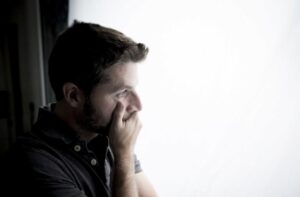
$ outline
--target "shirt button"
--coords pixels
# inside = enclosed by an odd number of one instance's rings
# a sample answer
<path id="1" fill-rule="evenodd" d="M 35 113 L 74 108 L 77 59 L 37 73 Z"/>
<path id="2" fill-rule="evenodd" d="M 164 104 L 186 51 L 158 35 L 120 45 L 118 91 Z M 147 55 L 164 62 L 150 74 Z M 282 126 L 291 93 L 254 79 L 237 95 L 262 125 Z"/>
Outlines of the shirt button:
<path id="1" fill-rule="evenodd" d="M 97 164 L 97 160 L 93 158 L 92 160 L 91 158 L 91 165 L 94 166 Z"/>
<path id="2" fill-rule="evenodd" d="M 74 148 L 75 151 L 78 152 L 81 150 L 81 146 L 79 145 L 75 145 Z"/>

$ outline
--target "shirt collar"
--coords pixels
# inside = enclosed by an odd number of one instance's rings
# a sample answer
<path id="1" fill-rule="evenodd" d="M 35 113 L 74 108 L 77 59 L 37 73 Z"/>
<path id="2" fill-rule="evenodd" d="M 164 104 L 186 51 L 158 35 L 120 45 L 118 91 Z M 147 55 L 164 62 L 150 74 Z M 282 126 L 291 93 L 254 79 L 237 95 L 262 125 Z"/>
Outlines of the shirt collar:
<path id="1" fill-rule="evenodd" d="M 109 145 L 109 140 L 107 136 L 103 136 L 99 134 L 96 138 L 92 139 L 88 144 L 86 141 L 81 140 L 74 130 L 66 124 L 66 123 L 53 113 L 54 107 L 55 107 L 55 103 L 51 104 L 48 104 L 50 105 L 42 107 L 39 110 L 38 119 L 35 125 L 34 126 L 33 132 L 44 137 L 45 138 L 52 140 L 63 142 L 65 144 L 72 146 L 75 144 L 81 144 L 82 147 L 88 152 L 90 147 L 94 150 L 102 149 L 102 148 L 106 149 Z"/>
<path id="2" fill-rule="evenodd" d="M 36 124 L 34 125 L 34 129 L 33 131 L 46 137 L 53 140 L 58 140 L 64 142 L 65 144 L 69 144 L 75 141 L 79 141 L 79 136 L 77 136 L 75 131 L 71 128 L 62 120 L 58 117 L 52 112 L 55 106 L 55 104 L 49 104 L 51 105 L 41 107 L 39 110 L 38 117 Z"/>

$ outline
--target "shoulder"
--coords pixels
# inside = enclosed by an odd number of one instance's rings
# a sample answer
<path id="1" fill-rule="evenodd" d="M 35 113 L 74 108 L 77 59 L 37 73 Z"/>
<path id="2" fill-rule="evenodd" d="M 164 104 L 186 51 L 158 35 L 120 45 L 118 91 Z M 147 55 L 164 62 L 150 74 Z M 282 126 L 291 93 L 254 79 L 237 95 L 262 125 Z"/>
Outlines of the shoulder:
<path id="1" fill-rule="evenodd" d="M 7 189 L 9 194 L 16 192 L 22 191 L 24 196 L 45 196 L 45 194 L 50 195 L 49 191 L 54 196 L 65 196 L 69 193 L 75 196 L 83 196 L 82 192 L 76 184 L 75 179 L 65 163 L 64 155 L 57 149 L 46 141 L 31 133 L 27 133 L 19 137 L 10 151 L 6 154 L 4 167 L 5 173 L 0 179 L 5 180 L 3 185 L 7 185 Z M 13 191 L 8 188 L 15 188 Z M 71 190 L 68 188 L 75 188 Z"/>
<path id="2" fill-rule="evenodd" d="M 24 180 L 37 177 L 43 179 L 47 177 L 47 179 L 52 178 L 50 177 L 56 178 L 60 177 L 60 179 L 69 179 L 71 176 L 71 174 L 66 167 L 66 162 L 70 162 L 66 158 L 65 154 L 58 148 L 50 144 L 46 141 L 31 133 L 27 133 L 17 138 L 16 142 L 9 152 L 8 151 L 5 157 L 5 168 L 8 174 L 16 176 L 19 178 L 24 178 Z"/>
<path id="3" fill-rule="evenodd" d="M 26 170 L 31 169 L 29 170 L 41 169 L 47 171 L 51 170 L 51 168 L 59 168 L 59 166 L 63 167 L 62 162 L 62 154 L 56 146 L 53 146 L 46 141 L 31 133 L 27 133 L 18 137 L 15 144 L 12 147 L 7 153 L 5 157 L 6 162 L 8 167 L 18 169 Z"/>

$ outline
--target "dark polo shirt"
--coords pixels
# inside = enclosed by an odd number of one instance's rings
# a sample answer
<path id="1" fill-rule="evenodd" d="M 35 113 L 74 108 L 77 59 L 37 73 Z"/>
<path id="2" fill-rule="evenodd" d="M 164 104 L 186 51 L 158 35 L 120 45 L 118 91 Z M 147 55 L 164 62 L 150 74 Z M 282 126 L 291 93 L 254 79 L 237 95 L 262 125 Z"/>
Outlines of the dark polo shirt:
<path id="1" fill-rule="evenodd" d="M 46 108 L 40 108 L 38 119 L 32 131 L 18 138 L 17 142 L 9 155 L 9 157 L 5 162 L 9 164 L 3 169 L 7 169 L 5 173 L 6 177 L 4 182 L 8 191 L 6 196 L 16 196 L 16 194 L 23 196 L 80 197 L 88 196 L 89 197 L 102 197 L 111 196 L 111 186 L 113 174 L 114 162 L 114 158 L 110 148 L 108 137 L 100 135 L 88 143 L 79 139 L 73 130 Z M 141 171 L 140 163 L 136 159 L 135 164 L 136 173 Z"/>

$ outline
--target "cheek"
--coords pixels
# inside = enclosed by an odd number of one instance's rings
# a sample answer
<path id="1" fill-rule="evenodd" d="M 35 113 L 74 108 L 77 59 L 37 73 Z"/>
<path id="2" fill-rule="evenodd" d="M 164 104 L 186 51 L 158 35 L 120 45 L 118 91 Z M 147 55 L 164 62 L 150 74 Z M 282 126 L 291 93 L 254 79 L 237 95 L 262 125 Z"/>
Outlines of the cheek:
<path id="1" fill-rule="evenodd" d="M 97 119 L 99 119 L 100 122 L 104 122 L 106 123 L 110 121 L 112 114 L 116 106 L 117 101 L 116 103 L 113 99 L 106 99 L 108 100 L 99 101 L 94 105 L 96 109 Z"/>

